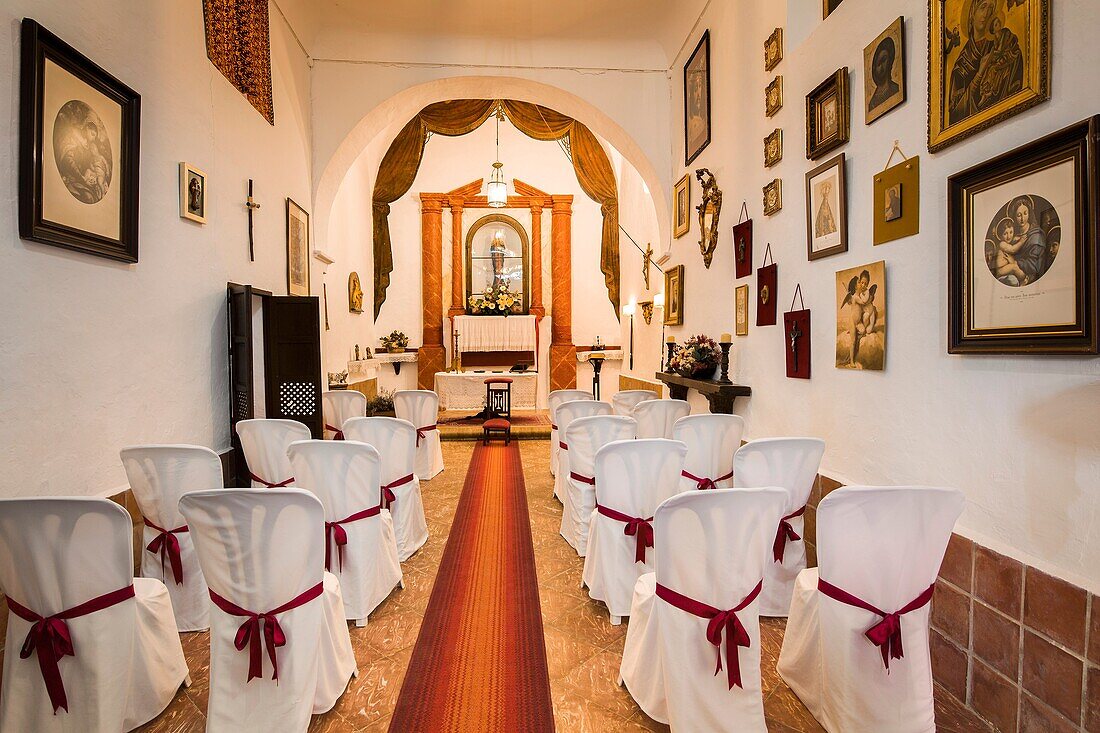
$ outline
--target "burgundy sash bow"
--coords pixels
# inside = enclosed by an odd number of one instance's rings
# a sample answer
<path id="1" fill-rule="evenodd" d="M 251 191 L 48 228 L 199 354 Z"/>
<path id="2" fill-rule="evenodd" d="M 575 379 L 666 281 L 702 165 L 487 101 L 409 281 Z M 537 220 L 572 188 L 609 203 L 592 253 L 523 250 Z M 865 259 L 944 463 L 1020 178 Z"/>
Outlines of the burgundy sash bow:
<path id="1" fill-rule="evenodd" d="M 696 482 L 698 490 L 704 490 L 717 489 L 717 483 L 723 481 L 731 479 L 734 475 L 732 470 L 726 475 L 713 479 L 706 477 L 698 477 L 685 470 L 681 471 L 682 476 Z"/>
<path id="2" fill-rule="evenodd" d="M 924 606 L 931 601 L 935 586 L 931 585 L 913 600 L 898 611 L 891 613 L 887 613 L 835 586 L 819 578 L 818 590 L 827 596 L 842 603 L 868 611 L 882 617 L 881 621 L 869 628 L 864 635 L 880 649 L 885 669 L 889 671 L 890 659 L 901 659 L 904 655 L 901 630 L 901 616 Z"/>
<path id="3" fill-rule="evenodd" d="M 416 476 L 412 473 L 407 475 L 387 484 L 381 486 L 381 508 L 388 509 L 396 499 L 396 495 L 393 489 L 411 482 Z"/>
<path id="4" fill-rule="evenodd" d="M 657 596 L 674 607 L 709 621 L 706 632 L 706 639 L 716 647 L 716 663 L 715 676 L 723 670 L 721 649 L 724 635 L 726 651 L 726 667 L 728 687 L 731 691 L 734 685 L 743 688 L 740 671 L 738 647 L 750 648 L 751 641 L 747 631 L 736 614 L 751 604 L 759 595 L 762 589 L 762 579 L 737 607 L 724 611 L 680 594 L 657 583 L 656 590 Z"/>
<path id="5" fill-rule="evenodd" d="M 143 516 L 143 521 L 145 525 L 160 533 L 149 544 L 146 549 L 155 555 L 160 554 L 162 575 L 163 575 L 166 555 L 171 567 L 175 583 L 180 586 L 183 582 L 183 571 L 180 544 L 174 533 L 185 533 L 189 531 L 187 524 L 173 529 L 165 529 L 155 524 Z"/>
<path id="6" fill-rule="evenodd" d="M 325 521 L 325 539 L 326 543 L 325 562 L 325 570 L 331 570 L 330 561 L 330 550 L 333 540 L 337 547 L 339 566 L 340 573 L 342 569 L 344 547 L 348 541 L 347 532 L 342 525 L 352 523 L 360 520 L 379 515 L 382 508 L 381 504 L 377 506 L 352 514 L 343 519 L 331 522 Z"/>
<path id="7" fill-rule="evenodd" d="M 594 477 L 587 476 L 570 471 L 570 478 L 577 481 L 593 486 L 597 483 Z"/>
<path id="8" fill-rule="evenodd" d="M 337 441 L 345 440 L 344 434 L 342 430 L 336 427 L 326 423 L 325 428 L 334 432 L 335 434 L 332 440 L 339 440 Z"/>
<path id="9" fill-rule="evenodd" d="M 256 678 L 262 678 L 262 654 L 261 643 L 265 644 L 272 669 L 272 680 L 278 680 L 277 648 L 286 645 L 286 637 L 277 620 L 277 615 L 301 606 L 321 595 L 324 586 L 322 581 L 276 609 L 258 614 L 242 608 L 221 596 L 211 589 L 209 594 L 214 604 L 227 614 L 247 618 L 239 627 L 234 640 L 234 646 L 239 651 L 243 651 L 245 647 L 249 646 L 249 669 L 247 683 Z M 261 620 L 263 624 L 263 643 L 260 638 Z"/>
<path id="10" fill-rule="evenodd" d="M 421 441 L 427 437 L 427 433 L 433 430 L 437 430 L 438 426 L 435 424 L 431 425 L 422 427 L 416 429 L 416 440 L 415 444 L 418 448 L 421 442 Z"/>
<path id="11" fill-rule="evenodd" d="M 636 537 L 636 547 L 635 562 L 645 562 L 646 549 L 654 546 L 654 536 L 652 524 L 653 516 L 646 519 L 628 516 L 613 509 L 597 504 L 597 511 L 603 515 L 625 524 L 624 535 Z"/>
<path id="12" fill-rule="evenodd" d="M 66 621 L 108 608 L 135 596 L 133 584 L 100 596 L 72 608 L 47 617 L 43 617 L 8 597 L 7 601 L 10 611 L 32 625 L 19 652 L 20 659 L 28 659 L 33 651 L 37 654 L 40 671 L 55 715 L 59 707 L 68 712 L 67 698 L 58 663 L 65 656 L 75 656 L 72 640 Z"/>
<path id="13" fill-rule="evenodd" d="M 806 510 L 806 505 L 799 509 L 785 516 L 780 520 L 776 537 L 773 544 L 773 554 L 774 562 L 781 563 L 783 562 L 785 551 L 787 541 L 796 541 L 801 540 L 801 536 L 796 533 L 789 521 L 804 514 Z"/>
<path id="14" fill-rule="evenodd" d="M 258 476 L 250 471 L 249 475 L 252 479 L 261 483 L 270 488 L 276 488 L 285 487 L 292 483 L 295 480 L 293 476 L 279 483 L 272 483 Z"/>

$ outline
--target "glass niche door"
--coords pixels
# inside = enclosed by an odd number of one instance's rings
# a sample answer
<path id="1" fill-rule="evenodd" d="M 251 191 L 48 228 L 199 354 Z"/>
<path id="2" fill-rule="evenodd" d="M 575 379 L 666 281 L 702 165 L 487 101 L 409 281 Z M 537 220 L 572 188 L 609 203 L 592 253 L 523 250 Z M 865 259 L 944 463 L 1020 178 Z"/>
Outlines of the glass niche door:
<path id="1" fill-rule="evenodd" d="M 501 214 L 483 216 L 471 225 L 466 238 L 466 309 L 468 313 L 478 315 L 528 314 L 529 305 L 530 258 L 528 237 L 522 225 L 514 218 Z"/>

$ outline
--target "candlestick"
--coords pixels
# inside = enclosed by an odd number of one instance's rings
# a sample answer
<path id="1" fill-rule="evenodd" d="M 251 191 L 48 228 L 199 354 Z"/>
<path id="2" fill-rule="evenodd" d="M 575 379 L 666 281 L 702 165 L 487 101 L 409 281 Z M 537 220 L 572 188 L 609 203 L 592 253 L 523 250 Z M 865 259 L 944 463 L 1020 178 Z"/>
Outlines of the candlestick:
<path id="1" fill-rule="evenodd" d="M 723 340 L 719 345 L 722 351 L 721 370 L 721 377 L 719 381 L 722 383 L 731 383 L 731 381 L 728 377 L 729 369 L 729 353 L 732 343 L 726 339 L 729 335 L 723 335 Z"/>
<path id="2" fill-rule="evenodd" d="M 667 355 L 666 366 L 670 364 L 676 347 L 676 345 L 674 337 L 670 336 L 666 343 Z"/>

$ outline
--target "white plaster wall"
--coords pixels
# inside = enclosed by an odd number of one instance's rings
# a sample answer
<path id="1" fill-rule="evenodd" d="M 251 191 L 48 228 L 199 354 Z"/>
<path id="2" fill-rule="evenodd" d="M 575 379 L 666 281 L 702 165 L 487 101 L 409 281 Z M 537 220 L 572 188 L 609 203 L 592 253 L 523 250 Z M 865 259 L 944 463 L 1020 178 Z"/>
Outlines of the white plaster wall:
<path id="1" fill-rule="evenodd" d="M 187 442 L 223 449 L 229 445 L 225 302 L 225 284 L 231 280 L 285 294 L 285 196 L 289 196 L 311 211 L 309 76 L 306 59 L 273 9 L 270 17 L 276 127 L 271 127 L 206 59 L 201 3 L 82 0 L 46 3 L 33 0 L 0 0 L 0 17 L 6 41 L 0 44 L 0 95 L 6 110 L 0 117 L 0 269 L 5 285 L 0 303 L 3 336 L 0 340 L 0 495 L 64 494 L 105 495 L 126 488 L 117 450 L 135 443 Z M 142 95 L 140 190 L 140 263 L 130 266 L 19 239 L 17 229 L 19 22 L 24 15 L 33 17 Z M 178 164 L 183 159 L 207 171 L 209 223 L 203 227 L 178 218 Z M 255 178 L 255 194 L 262 207 L 256 214 L 256 262 L 248 262 L 245 199 L 247 178 Z M 314 262 L 314 290 L 321 285 Z"/>
<path id="2" fill-rule="evenodd" d="M 753 387 L 752 399 L 737 401 L 752 438 L 779 435 L 820 435 L 829 442 L 822 471 L 847 483 L 948 485 L 964 490 L 968 503 L 957 530 L 979 542 L 1096 591 L 1100 589 L 1100 538 L 1094 530 L 1100 509 L 1100 359 L 947 355 L 946 337 L 946 177 L 1100 111 L 1100 88 L 1094 79 L 1100 56 L 1094 30 L 1100 26 L 1100 6 L 1091 0 L 1053 2 L 1053 99 L 1049 102 L 934 156 L 926 148 L 927 3 L 923 0 L 847 0 L 822 24 L 816 2 L 764 3 L 741 0 L 714 0 L 672 71 L 673 181 L 683 175 L 682 66 L 704 27 L 710 28 L 712 48 L 713 142 L 690 168 L 710 167 L 725 193 L 720 243 L 710 270 L 704 269 L 696 244 L 697 230 L 673 243 L 671 264 L 686 264 L 686 324 L 674 334 L 733 332 L 733 286 L 749 282 L 755 300 L 755 277 L 734 282 L 730 230 L 745 199 L 755 223 L 754 266 L 760 266 L 765 244 L 770 241 L 779 268 L 779 305 L 786 311 L 798 282 L 812 311 L 813 377 L 809 382 L 784 378 L 781 326 L 750 328 L 750 336 L 735 339 L 735 378 Z M 850 67 L 853 110 L 851 142 L 841 150 L 848 155 L 849 253 L 810 263 L 806 259 L 804 174 L 817 164 L 805 160 L 804 95 L 840 66 Z M 884 372 L 854 372 L 834 368 L 834 272 L 883 258 L 888 265 L 888 352 Z M 921 234 L 876 247 L 871 244 L 871 177 L 884 167 L 895 137 L 909 155 L 921 155 Z M 862 49 L 900 14 L 906 19 L 908 102 L 869 127 L 863 124 Z M 785 59 L 771 74 L 763 70 L 762 44 L 775 26 L 791 27 Z M 763 89 L 776 72 L 784 76 L 785 108 L 770 121 L 763 114 Z M 776 175 L 783 179 L 784 209 L 770 220 L 761 214 L 761 188 Z M 762 138 L 777 126 L 784 130 L 784 160 L 770 171 L 762 168 Z"/>

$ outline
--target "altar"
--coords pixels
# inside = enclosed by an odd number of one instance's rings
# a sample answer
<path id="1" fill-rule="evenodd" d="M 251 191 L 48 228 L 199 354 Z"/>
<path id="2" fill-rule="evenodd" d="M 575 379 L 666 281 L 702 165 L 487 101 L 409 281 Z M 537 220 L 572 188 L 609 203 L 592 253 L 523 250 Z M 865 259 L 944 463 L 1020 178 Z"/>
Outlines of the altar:
<path id="1" fill-rule="evenodd" d="M 471 352 L 537 352 L 536 335 L 537 321 L 534 315 L 487 316 L 456 315 L 454 319 L 454 329 L 459 335 L 459 350 L 464 353 Z"/>
<path id="2" fill-rule="evenodd" d="M 484 405 L 486 390 L 484 380 L 491 377 L 506 377 L 512 379 L 512 410 L 536 410 L 538 372 L 475 371 L 459 372 L 436 372 L 435 377 L 435 392 L 440 396 L 440 410 L 480 410 Z"/>

